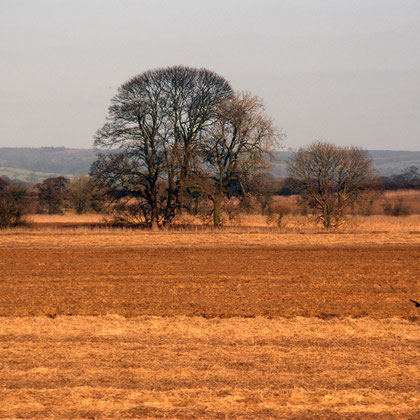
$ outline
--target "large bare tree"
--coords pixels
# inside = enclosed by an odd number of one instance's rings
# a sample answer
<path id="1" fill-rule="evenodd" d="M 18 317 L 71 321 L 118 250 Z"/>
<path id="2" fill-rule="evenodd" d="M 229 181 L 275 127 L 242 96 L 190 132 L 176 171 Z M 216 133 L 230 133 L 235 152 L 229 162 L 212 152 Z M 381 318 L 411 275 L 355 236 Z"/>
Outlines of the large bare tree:
<path id="1" fill-rule="evenodd" d="M 99 149 L 119 149 L 113 152 L 99 154 L 97 161 L 93 164 L 91 173 L 109 193 L 117 204 L 121 214 L 140 215 L 145 224 L 154 229 L 161 223 L 170 223 L 183 204 L 183 196 L 189 180 L 191 164 L 197 152 L 199 143 L 204 131 L 214 123 L 220 103 L 230 97 L 232 90 L 228 82 L 220 76 L 208 70 L 178 66 L 163 69 L 151 70 L 134 77 L 120 87 L 117 94 L 112 100 L 107 123 L 95 135 L 95 146 Z"/>
<path id="2" fill-rule="evenodd" d="M 242 193 L 246 190 L 245 186 L 249 176 L 266 167 L 273 147 L 277 145 L 282 136 L 274 127 L 270 118 L 266 116 L 263 104 L 259 98 L 248 93 L 234 93 L 231 98 L 223 102 L 219 109 L 217 119 L 208 132 L 202 144 L 204 174 L 209 180 L 211 185 L 208 191 L 208 196 L 213 204 L 213 218 L 214 226 L 221 226 L 221 207 L 223 199 L 231 191 L 234 184 Z"/>
<path id="3" fill-rule="evenodd" d="M 342 147 L 325 142 L 317 141 L 305 148 L 300 148 L 288 166 L 289 176 L 293 178 L 300 192 L 303 201 L 320 212 L 319 219 L 325 228 L 337 227 L 342 219 L 345 206 L 355 201 L 360 197 L 363 190 L 374 178 L 374 171 L 367 151 L 357 147 Z"/>

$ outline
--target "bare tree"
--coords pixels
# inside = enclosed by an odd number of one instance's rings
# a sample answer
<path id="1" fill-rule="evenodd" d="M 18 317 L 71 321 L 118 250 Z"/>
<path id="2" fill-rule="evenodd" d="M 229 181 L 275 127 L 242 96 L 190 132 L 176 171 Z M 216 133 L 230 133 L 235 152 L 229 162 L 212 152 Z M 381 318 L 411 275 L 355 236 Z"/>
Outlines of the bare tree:
<path id="1" fill-rule="evenodd" d="M 48 214 L 63 214 L 63 205 L 67 195 L 68 191 L 68 187 L 69 179 L 60 176 L 45 179 L 42 183 L 37 184 L 36 187 L 38 190 L 38 198 L 41 209 L 46 208 Z"/>
<path id="2" fill-rule="evenodd" d="M 280 191 L 282 184 L 282 180 L 274 177 L 271 173 L 267 172 L 263 172 L 257 174 L 253 176 L 248 184 L 250 193 L 256 200 L 260 206 L 261 214 L 265 215 L 267 211 L 269 211 L 273 203 L 275 194 Z"/>
<path id="3" fill-rule="evenodd" d="M 360 197 L 364 187 L 370 183 L 374 177 L 374 171 L 366 150 L 355 147 L 341 147 L 325 142 L 318 141 L 313 143 L 309 147 L 299 149 L 288 167 L 289 174 L 295 181 L 300 192 L 303 204 L 307 204 L 320 212 L 319 220 L 323 223 L 325 228 L 337 227 L 342 219 L 344 209 L 346 205 L 356 201 Z"/>
<path id="4" fill-rule="evenodd" d="M 260 99 L 248 93 L 236 93 L 220 106 L 217 119 L 208 132 L 208 136 L 202 144 L 202 151 L 204 163 L 203 171 L 210 181 L 211 185 L 208 195 L 213 204 L 213 218 L 214 226 L 219 226 L 221 222 L 221 205 L 224 198 L 235 188 L 241 192 L 245 192 L 245 185 L 250 175 L 254 174 L 260 170 L 267 167 L 267 160 L 273 147 L 277 144 L 281 137 L 274 127 L 271 120 L 265 114 L 264 107 Z"/>
<path id="5" fill-rule="evenodd" d="M 95 134 L 95 146 L 99 148 L 118 149 L 117 153 L 100 154 L 92 167 L 91 173 L 101 184 L 120 207 L 126 208 L 132 215 L 137 209 L 147 226 L 155 229 L 162 223 L 170 223 L 183 205 L 183 195 L 188 182 L 191 163 L 197 151 L 199 140 L 203 133 L 213 122 L 220 102 L 231 96 L 231 88 L 228 82 L 220 76 L 208 70 L 178 66 L 164 69 L 151 70 L 134 77 L 120 87 L 118 93 L 112 100 L 107 123 Z"/>
<path id="6" fill-rule="evenodd" d="M 171 205 L 166 213 L 166 218 L 170 219 L 174 216 L 173 211 L 184 207 L 184 196 L 189 185 L 192 165 L 197 155 L 198 149 L 207 130 L 214 124 L 218 117 L 219 105 L 232 96 L 232 90 L 230 84 L 219 75 L 204 69 L 196 70 L 183 67 L 175 67 L 166 69 L 166 78 L 171 80 L 165 91 L 169 100 L 167 106 L 168 116 L 166 128 L 169 135 L 169 141 L 165 142 L 165 159 L 167 164 L 168 180 L 168 190 L 174 198 L 175 204 Z"/>
<path id="7" fill-rule="evenodd" d="M 84 175 L 77 175 L 68 183 L 68 193 L 69 199 L 77 214 L 81 214 L 85 213 L 89 210 L 98 211 L 102 209 L 104 200 L 103 193 L 99 190 L 94 181 L 91 177 Z"/>
<path id="8" fill-rule="evenodd" d="M 25 188 L 21 186 L 11 184 L 0 177 L 0 229 L 6 229 L 4 228 L 15 227 L 24 224 L 23 216 L 27 207 L 26 198 L 27 193 Z"/>

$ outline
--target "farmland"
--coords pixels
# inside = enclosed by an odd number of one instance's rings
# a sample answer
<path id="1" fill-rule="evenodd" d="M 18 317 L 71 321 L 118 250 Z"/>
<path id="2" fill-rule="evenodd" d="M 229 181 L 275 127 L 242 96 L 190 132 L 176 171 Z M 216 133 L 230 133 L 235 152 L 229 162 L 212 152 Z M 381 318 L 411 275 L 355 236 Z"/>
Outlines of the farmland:
<path id="1" fill-rule="evenodd" d="M 157 418 L 415 418 L 419 415 L 420 311 L 408 300 L 419 298 L 420 250 L 417 218 L 406 219 L 407 227 L 386 225 L 371 231 L 355 228 L 327 234 L 313 231 L 287 232 L 250 228 L 246 230 L 161 232 L 157 233 L 106 229 L 68 229 L 45 227 L 0 232 L 0 417 L 44 418 L 50 416 L 65 418 L 143 417 Z"/>

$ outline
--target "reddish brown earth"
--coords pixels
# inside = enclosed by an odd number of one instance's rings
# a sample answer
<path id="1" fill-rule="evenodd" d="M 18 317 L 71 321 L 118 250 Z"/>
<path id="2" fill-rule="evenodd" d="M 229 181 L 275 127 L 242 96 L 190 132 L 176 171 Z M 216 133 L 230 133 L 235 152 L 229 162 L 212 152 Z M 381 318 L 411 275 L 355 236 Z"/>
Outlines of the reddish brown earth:
<path id="1" fill-rule="evenodd" d="M 180 248 L 109 247 L 105 248 L 91 247 L 67 248 L 64 243 L 62 248 L 46 249 L 0 249 L 0 316 L 24 316 L 64 314 L 81 315 L 117 314 L 130 317 L 142 315 L 197 315 L 209 317 L 254 316 L 315 316 L 324 318 L 345 316 L 381 318 L 398 317 L 409 319 L 420 319 L 419 314 L 409 300 L 419 298 L 420 248 L 412 246 L 347 248 L 303 247 L 253 247 L 247 248 L 217 247 L 184 249 Z"/>

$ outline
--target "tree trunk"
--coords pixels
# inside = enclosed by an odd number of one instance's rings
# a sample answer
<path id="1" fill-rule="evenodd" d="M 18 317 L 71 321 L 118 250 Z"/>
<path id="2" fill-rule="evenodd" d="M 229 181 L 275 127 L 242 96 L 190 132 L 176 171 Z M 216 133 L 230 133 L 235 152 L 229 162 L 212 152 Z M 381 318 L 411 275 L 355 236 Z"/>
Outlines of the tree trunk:
<path id="1" fill-rule="evenodd" d="M 159 208 L 157 198 L 157 189 L 155 184 L 153 187 L 153 194 L 150 194 L 150 199 L 149 203 L 151 208 L 150 219 L 150 227 L 152 231 L 157 231 L 159 228 Z"/>
<path id="2" fill-rule="evenodd" d="M 153 215 L 151 221 L 151 230 L 154 231 L 158 231 L 159 229 L 158 221 L 156 215 Z"/>
<path id="3" fill-rule="evenodd" d="M 330 209 L 324 208 L 323 215 L 323 220 L 324 228 L 328 229 L 331 228 L 331 218 L 332 216 L 329 210 Z"/>
<path id="4" fill-rule="evenodd" d="M 223 197 L 223 195 L 219 193 L 214 199 L 213 202 L 214 207 L 213 208 L 213 215 L 214 227 L 220 227 L 221 225 L 221 205 Z"/>

